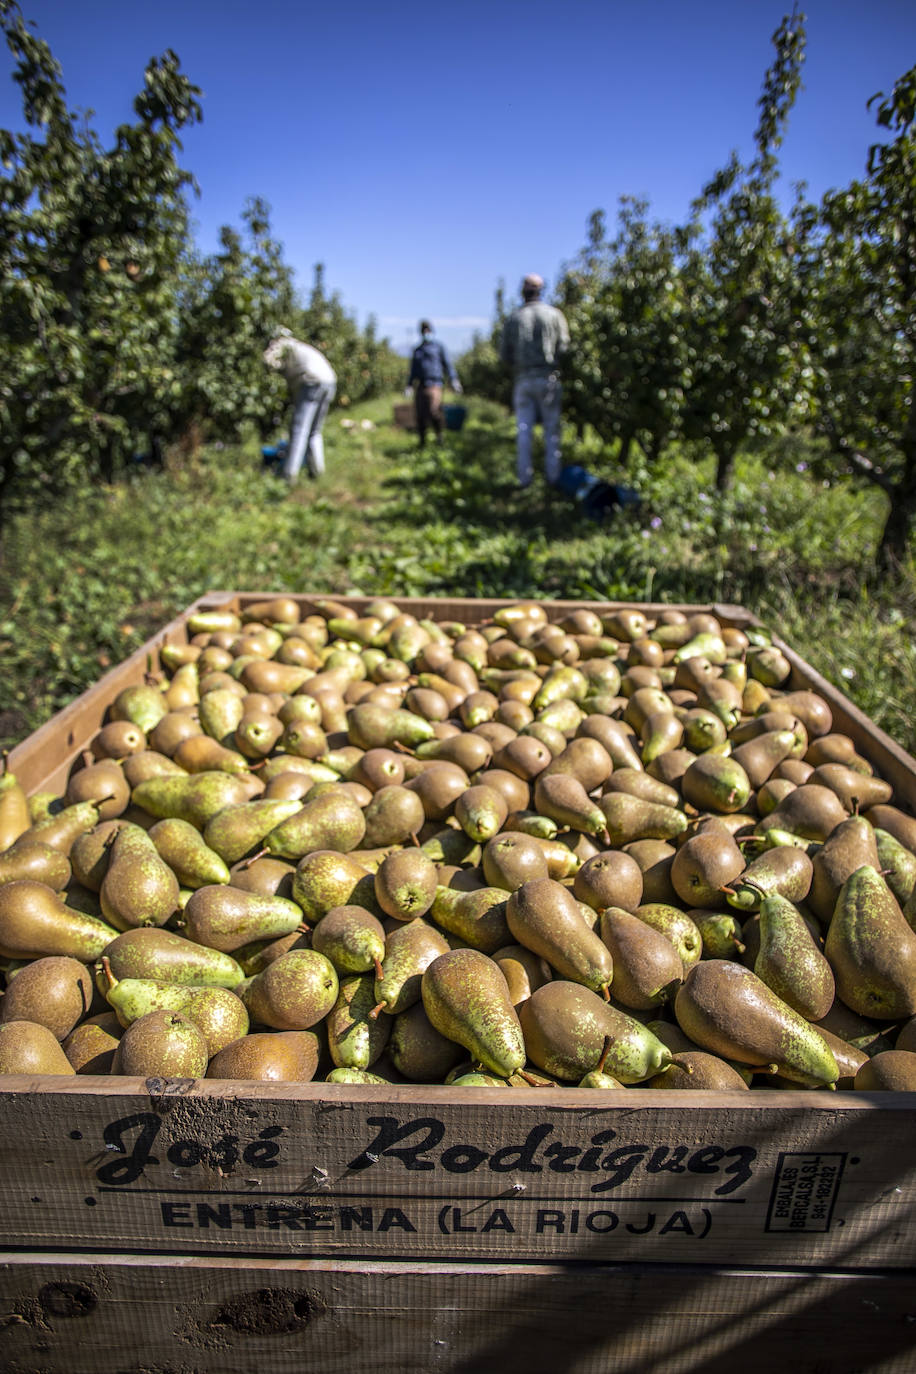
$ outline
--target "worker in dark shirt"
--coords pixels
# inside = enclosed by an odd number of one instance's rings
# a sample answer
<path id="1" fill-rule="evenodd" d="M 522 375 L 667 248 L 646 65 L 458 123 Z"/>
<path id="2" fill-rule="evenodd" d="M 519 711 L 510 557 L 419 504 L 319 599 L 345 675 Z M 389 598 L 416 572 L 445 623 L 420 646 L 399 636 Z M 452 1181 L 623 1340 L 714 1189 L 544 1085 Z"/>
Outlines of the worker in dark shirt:
<path id="1" fill-rule="evenodd" d="M 427 430 L 431 427 L 436 435 L 437 442 L 441 444 L 443 435 L 442 397 L 444 381 L 447 376 L 452 390 L 460 396 L 462 387 L 444 345 L 434 338 L 431 322 L 424 320 L 420 322 L 421 343 L 413 351 L 407 387 L 408 392 L 413 388 L 419 447 L 425 446 Z"/>

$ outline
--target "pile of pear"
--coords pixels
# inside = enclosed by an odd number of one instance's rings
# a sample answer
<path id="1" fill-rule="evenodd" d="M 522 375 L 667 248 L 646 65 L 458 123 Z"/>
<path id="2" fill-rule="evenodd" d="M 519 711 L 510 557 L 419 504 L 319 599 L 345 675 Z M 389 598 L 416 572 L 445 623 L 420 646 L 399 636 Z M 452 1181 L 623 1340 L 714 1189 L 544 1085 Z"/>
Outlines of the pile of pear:
<path id="1" fill-rule="evenodd" d="M 115 694 L 61 793 L 28 793 L 7 765 L 0 776 L 0 1075 L 76 1074 L 256 1081 L 735 1092 L 781 1088 L 916 1091 L 916 821 L 855 740 L 836 729 L 828 701 L 792 680 L 792 663 L 763 627 L 736 628 L 705 612 L 552 607 L 550 602 L 514 601 L 478 624 L 419 617 L 380 597 L 358 612 L 349 602 L 277 596 L 244 608 L 192 612 L 183 639 L 161 643 L 157 668 Z"/>

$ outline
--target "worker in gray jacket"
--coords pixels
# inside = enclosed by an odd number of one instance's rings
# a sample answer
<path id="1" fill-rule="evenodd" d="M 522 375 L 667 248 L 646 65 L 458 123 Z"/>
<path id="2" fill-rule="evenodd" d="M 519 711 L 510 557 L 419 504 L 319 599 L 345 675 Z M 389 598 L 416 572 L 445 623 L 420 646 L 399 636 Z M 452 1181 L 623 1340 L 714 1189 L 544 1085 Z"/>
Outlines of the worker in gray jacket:
<path id="1" fill-rule="evenodd" d="M 501 341 L 501 358 L 514 374 L 513 405 L 517 427 L 517 476 L 522 489 L 532 482 L 532 442 L 534 425 L 542 423 L 545 451 L 545 474 L 549 483 L 554 484 L 560 475 L 560 436 L 562 389 L 559 374 L 560 359 L 570 345 L 568 325 L 561 311 L 542 301 L 543 279 L 536 274 L 528 274 L 522 282 L 523 304 L 505 321 Z"/>
<path id="2" fill-rule="evenodd" d="M 277 331 L 263 354 L 267 366 L 281 373 L 287 382 L 293 403 L 293 413 L 289 445 L 283 470 L 284 477 L 291 483 L 295 482 L 305 459 L 309 475 L 315 478 L 325 471 L 322 427 L 336 390 L 336 374 L 328 361 L 317 348 L 294 338 L 285 326 Z"/>

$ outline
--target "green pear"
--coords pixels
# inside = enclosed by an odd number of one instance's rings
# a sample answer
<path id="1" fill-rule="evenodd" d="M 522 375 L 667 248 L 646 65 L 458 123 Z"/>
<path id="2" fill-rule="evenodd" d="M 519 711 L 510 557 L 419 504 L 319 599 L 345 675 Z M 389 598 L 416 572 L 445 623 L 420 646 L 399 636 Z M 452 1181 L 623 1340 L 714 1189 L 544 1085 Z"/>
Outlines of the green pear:
<path id="1" fill-rule="evenodd" d="M 229 869 L 223 858 L 206 843 L 199 830 L 189 822 L 176 817 L 169 817 L 156 822 L 150 829 L 148 833 L 162 859 L 172 870 L 182 887 L 195 889 L 208 884 L 228 883 L 230 879 Z"/>
<path id="2" fill-rule="evenodd" d="M 203 841 L 229 866 L 260 847 L 270 830 L 301 810 L 301 801 L 276 798 L 257 797 L 253 799 L 225 807 L 208 820 L 203 829 Z"/>
<path id="3" fill-rule="evenodd" d="M 264 850 L 277 857 L 298 861 L 314 850 L 334 849 L 346 853 L 357 848 L 365 835 L 365 818 L 359 805 L 350 793 L 342 789 L 336 789 L 309 800 L 293 814 L 270 830 L 263 840 Z"/>
<path id="4" fill-rule="evenodd" d="M 384 1012 L 377 1012 L 374 990 L 374 974 L 350 974 L 341 978 L 336 1002 L 326 1018 L 329 1051 L 336 1067 L 370 1069 L 385 1049 L 391 1032 L 392 1018 Z"/>
<path id="5" fill-rule="evenodd" d="M 288 952 L 239 986 L 239 993 L 253 1022 L 279 1030 L 307 1030 L 324 1020 L 336 1002 L 339 989 L 338 975 L 330 961 L 317 951 L 296 949 Z"/>
<path id="6" fill-rule="evenodd" d="M 865 864 L 854 871 L 843 883 L 826 936 L 824 952 L 834 972 L 837 994 L 845 1005 L 861 1015 L 880 1020 L 897 1020 L 916 1014 L 916 937 L 886 881 L 871 865 Z"/>
<path id="7" fill-rule="evenodd" d="M 112 837 L 109 862 L 99 893 L 102 914 L 108 922 L 120 930 L 145 925 L 161 926 L 174 914 L 179 904 L 179 883 L 173 871 L 161 857 L 150 835 L 139 826 L 128 823 L 122 826 Z"/>
<path id="8" fill-rule="evenodd" d="M 597 994 L 580 984 L 556 978 L 535 990 L 519 1008 L 519 1017 L 529 1058 L 543 1072 L 567 1082 L 577 1083 L 603 1063 L 602 1073 L 608 1073 L 624 1085 L 643 1082 L 676 1061 L 666 1045 L 635 1018 L 610 1005 Z M 608 1038 L 611 1042 L 610 1050 L 604 1054 Z"/>
<path id="9" fill-rule="evenodd" d="M 214 985 L 204 986 L 164 982 L 151 979 L 116 979 L 107 958 L 103 955 L 102 962 L 108 985 L 105 996 L 125 1027 L 153 1011 L 175 1012 L 189 1017 L 197 1026 L 205 1038 L 209 1058 L 247 1032 L 249 1023 L 248 1013 L 241 999 L 230 989 Z"/>
<path id="10" fill-rule="evenodd" d="M 819 1021 L 830 1009 L 836 993 L 833 970 L 817 944 L 796 905 L 786 897 L 773 892 L 760 902 L 760 945 L 754 964 L 754 972 L 773 992 L 808 1021 Z"/>
<path id="11" fill-rule="evenodd" d="M 175 817 L 186 820 L 202 830 L 210 818 L 225 807 L 248 800 L 248 790 L 241 778 L 219 770 L 194 774 L 154 776 L 140 783 L 132 789 L 132 803 L 156 818 Z"/>
<path id="12" fill-rule="evenodd" d="M 393 1016 L 420 1002 L 422 975 L 433 960 L 448 951 L 450 947 L 444 935 L 419 917 L 400 925 L 389 933 L 386 939 L 384 952 L 377 967 L 374 991 L 377 1007 Z"/>
<path id="13" fill-rule="evenodd" d="M 332 963 L 340 976 L 373 972 L 385 954 L 386 940 L 384 928 L 379 920 L 368 911 L 358 906 L 346 905 L 334 908 L 324 916 L 312 934 L 312 948 L 325 955 Z"/>
<path id="14" fill-rule="evenodd" d="M 116 979 L 148 979 L 171 983 L 223 986 L 231 989 L 237 986 L 245 976 L 242 967 L 230 954 L 206 947 L 171 931 L 155 927 L 139 927 L 121 933 L 105 948 L 104 954 Z M 103 993 L 107 985 L 107 977 L 96 981 Z"/>
<path id="15" fill-rule="evenodd" d="M 422 1003 L 430 1022 L 444 1037 L 464 1046 L 475 1060 L 496 1074 L 504 1077 L 521 1068 L 525 1061 L 525 1048 L 518 1016 L 510 1000 L 506 980 L 496 964 L 482 952 L 471 948 L 449 950 L 432 961 L 423 973 L 421 985 Z"/>
<path id="16" fill-rule="evenodd" d="M 204 946 L 230 954 L 255 940 L 268 941 L 297 930 L 303 921 L 303 912 L 296 902 L 276 895 L 251 892 L 229 885 L 206 885 L 193 892 L 186 902 L 183 911 L 184 930 L 188 938 Z"/>

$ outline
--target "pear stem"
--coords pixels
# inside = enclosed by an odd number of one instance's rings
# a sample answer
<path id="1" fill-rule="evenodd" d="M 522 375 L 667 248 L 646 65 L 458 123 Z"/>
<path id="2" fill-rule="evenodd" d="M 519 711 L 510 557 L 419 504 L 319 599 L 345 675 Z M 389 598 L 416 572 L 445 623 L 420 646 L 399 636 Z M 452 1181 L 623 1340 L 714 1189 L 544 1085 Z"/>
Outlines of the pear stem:
<path id="1" fill-rule="evenodd" d="M 368 1012 L 368 1019 L 375 1021 L 381 1012 L 385 1010 L 386 1002 L 383 1000 Z"/>
<path id="2" fill-rule="evenodd" d="M 613 1038 L 607 1034 L 604 1038 L 602 1050 L 599 1060 L 594 1071 L 599 1073 L 603 1072 L 606 1061 L 613 1043 Z"/>
<path id="3" fill-rule="evenodd" d="M 378 956 L 375 956 L 374 962 L 376 978 L 380 980 L 384 977 L 384 973 L 381 961 Z"/>
<path id="4" fill-rule="evenodd" d="M 109 986 L 109 989 L 113 989 L 119 981 L 112 972 L 109 958 L 103 954 L 101 960 L 101 964 Z"/>

